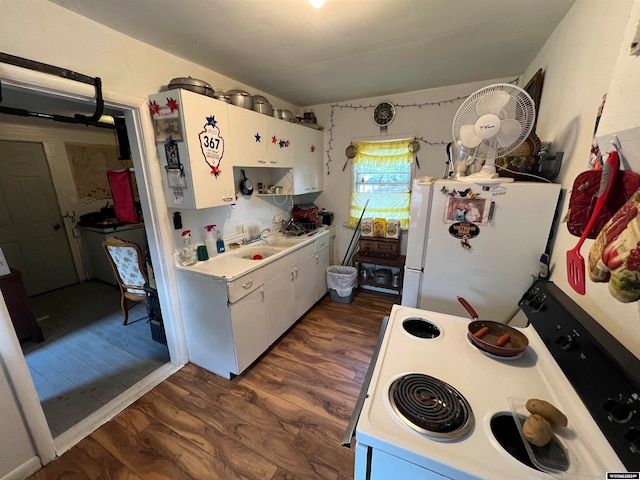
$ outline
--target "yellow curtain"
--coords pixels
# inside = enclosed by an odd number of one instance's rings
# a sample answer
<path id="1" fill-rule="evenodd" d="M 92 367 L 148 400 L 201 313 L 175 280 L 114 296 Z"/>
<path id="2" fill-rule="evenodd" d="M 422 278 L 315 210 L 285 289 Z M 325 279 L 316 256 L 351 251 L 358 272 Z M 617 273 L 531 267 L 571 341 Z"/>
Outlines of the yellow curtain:
<path id="1" fill-rule="evenodd" d="M 396 219 L 400 221 L 402 229 L 408 229 L 409 219 L 410 192 L 394 193 L 364 193 L 352 191 L 350 215 L 346 226 L 356 227 L 365 207 L 366 201 L 370 200 L 363 217 L 369 217 L 391 219 Z M 372 167 L 381 167 L 391 172 L 402 166 L 411 166 L 414 156 L 408 149 L 409 139 L 400 141 L 380 142 L 354 142 L 357 148 L 357 154 L 351 163 L 358 165 Z"/>

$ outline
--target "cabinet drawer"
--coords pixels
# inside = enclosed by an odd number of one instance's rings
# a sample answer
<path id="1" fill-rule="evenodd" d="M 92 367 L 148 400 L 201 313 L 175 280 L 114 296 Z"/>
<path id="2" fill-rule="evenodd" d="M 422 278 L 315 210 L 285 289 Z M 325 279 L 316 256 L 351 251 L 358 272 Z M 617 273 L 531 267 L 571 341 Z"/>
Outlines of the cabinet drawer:
<path id="1" fill-rule="evenodd" d="M 227 282 L 228 298 L 230 303 L 234 303 L 264 284 L 264 278 L 263 269 L 261 268 L 240 277 L 232 282 Z"/>
<path id="2" fill-rule="evenodd" d="M 329 237 L 328 232 L 320 235 L 315 241 L 315 252 L 317 253 L 325 248 L 329 247 Z"/>

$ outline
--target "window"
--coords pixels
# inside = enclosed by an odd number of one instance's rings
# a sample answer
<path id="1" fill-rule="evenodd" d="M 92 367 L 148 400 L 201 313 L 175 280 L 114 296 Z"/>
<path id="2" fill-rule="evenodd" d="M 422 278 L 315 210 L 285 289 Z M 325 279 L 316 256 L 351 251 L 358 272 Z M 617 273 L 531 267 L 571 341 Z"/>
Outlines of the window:
<path id="1" fill-rule="evenodd" d="M 357 147 L 357 156 L 352 160 L 353 176 L 350 215 L 347 225 L 355 228 L 366 204 L 365 217 L 374 217 L 399 220 L 403 229 L 408 228 L 409 218 L 410 192 L 413 155 L 408 149 L 408 139 L 399 141 L 367 142 L 357 142 L 353 144 Z"/>

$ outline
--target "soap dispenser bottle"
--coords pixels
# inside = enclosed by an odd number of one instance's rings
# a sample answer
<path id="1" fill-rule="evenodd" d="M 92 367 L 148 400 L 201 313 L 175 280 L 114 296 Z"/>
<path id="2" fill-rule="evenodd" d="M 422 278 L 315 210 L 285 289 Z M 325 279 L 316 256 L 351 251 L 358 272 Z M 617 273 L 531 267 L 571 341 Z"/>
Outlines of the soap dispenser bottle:
<path id="1" fill-rule="evenodd" d="M 221 253 L 225 252 L 225 246 L 222 234 L 221 232 L 216 230 L 216 245 L 217 253 Z"/>
<path id="2" fill-rule="evenodd" d="M 183 266 L 187 266 L 195 264 L 197 261 L 197 250 L 195 246 L 191 244 L 190 238 L 191 236 L 191 230 L 186 230 L 182 232 L 183 242 L 183 247 L 180 252 L 180 260 Z"/>
<path id="3" fill-rule="evenodd" d="M 217 251 L 216 239 L 213 233 L 215 230 L 216 225 L 214 224 L 212 225 L 207 225 L 204 227 L 206 231 L 206 235 L 205 242 L 206 248 L 209 255 L 211 257 L 215 256 Z"/>

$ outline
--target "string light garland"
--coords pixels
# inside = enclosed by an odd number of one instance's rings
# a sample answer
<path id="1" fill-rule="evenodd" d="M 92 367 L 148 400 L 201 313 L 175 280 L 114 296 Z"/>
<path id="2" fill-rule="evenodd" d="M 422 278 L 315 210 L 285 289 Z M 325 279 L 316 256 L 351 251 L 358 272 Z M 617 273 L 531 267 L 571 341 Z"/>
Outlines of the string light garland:
<path id="1" fill-rule="evenodd" d="M 364 110 L 375 108 L 378 104 L 362 104 L 358 105 L 350 104 L 330 104 L 331 110 L 329 116 L 330 125 L 328 129 L 329 134 L 328 149 L 326 150 L 327 158 L 325 165 L 327 168 L 327 175 L 330 175 L 331 151 L 333 148 L 333 130 L 335 126 L 334 117 L 335 110 L 340 110 L 347 109 L 356 111 L 361 109 Z M 429 102 L 400 104 L 393 104 L 396 109 L 431 107 L 439 107 L 446 104 L 452 104 L 458 101 L 467 99 L 471 94 L 467 95 L 454 97 L 448 99 Z M 437 146 L 450 144 L 451 140 L 443 141 L 431 141 L 421 137 L 415 138 L 425 144 L 431 146 Z M 520 76 L 507 83 L 516 84 L 520 81 Z"/>

